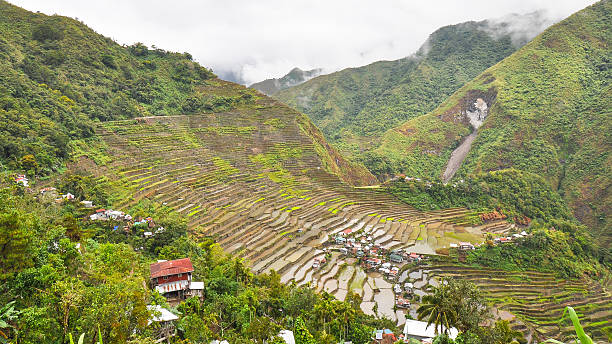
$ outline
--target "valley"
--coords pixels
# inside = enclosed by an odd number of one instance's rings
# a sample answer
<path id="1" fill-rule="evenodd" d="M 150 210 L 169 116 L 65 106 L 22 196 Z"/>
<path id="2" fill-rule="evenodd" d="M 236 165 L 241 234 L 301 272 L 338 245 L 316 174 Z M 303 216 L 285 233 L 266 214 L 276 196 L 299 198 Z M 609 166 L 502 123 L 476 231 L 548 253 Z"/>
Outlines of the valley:
<path id="1" fill-rule="evenodd" d="M 251 112 L 141 118 L 103 123 L 95 129 L 104 142 L 110 161 L 95 168 L 117 181 L 128 190 L 116 203 L 120 209 L 126 209 L 144 199 L 169 207 L 187 219 L 191 234 L 195 239 L 214 238 L 226 252 L 246 258 L 254 273 L 278 272 L 282 283 L 294 283 L 328 293 L 343 301 L 352 293 L 359 295 L 364 313 L 385 317 L 402 326 L 406 316 L 404 311 L 395 307 L 394 283 L 403 284 L 406 277 L 393 280 L 378 272 L 365 272 L 358 259 L 339 252 L 330 243 L 340 233 L 353 232 L 387 252 L 398 250 L 434 258 L 431 262 L 426 258 L 427 265 L 399 264 L 404 276 L 423 268 L 430 275 L 467 278 L 482 286 L 498 309 L 512 314 L 512 327 L 541 338 L 555 334 L 540 322 L 558 318 L 565 301 L 555 296 L 541 296 L 509 302 L 505 293 L 512 282 L 502 282 L 496 287 L 483 270 L 458 266 L 451 268 L 437 257 L 438 252 L 448 252 L 449 247 L 466 240 L 478 244 L 484 242 L 485 233 L 501 236 L 517 230 L 504 220 L 473 226 L 466 218 L 472 213 L 463 207 L 434 211 L 419 211 L 373 188 L 353 188 L 326 170 L 308 133 L 291 110 L 268 98 L 259 98 Z M 530 295 L 532 283 L 542 277 L 552 285 L 558 282 L 553 275 L 533 272 L 524 276 L 531 282 L 512 286 L 513 295 Z M 545 302 L 550 313 L 542 313 L 540 318 L 530 316 L 532 307 L 539 307 Z M 569 283 L 585 291 L 594 288 L 592 282 L 577 280 Z M 75 169 L 88 170 L 87 155 L 82 155 Z M 593 301 L 601 300 L 603 309 L 610 306 L 606 297 L 594 292 Z M 571 304 L 579 310 L 583 299 L 568 295 Z M 279 129 L 267 124 L 277 118 L 287 125 Z M 598 329 L 609 327 L 607 323 L 593 317 Z M 315 260 L 328 258 L 321 268 L 313 267 Z M 425 280 L 425 284 L 412 279 L 419 288 L 436 281 Z M 418 302 L 405 311 L 414 316 Z M 555 294 L 564 295 L 564 289 L 554 286 Z"/>
<path id="2" fill-rule="evenodd" d="M 30 12 L 0 0 L 0 343 L 73 343 L 80 333 L 89 342 L 150 344 L 164 341 L 183 344 L 233 343 L 286 344 L 280 334 L 292 330 L 299 344 L 350 342 L 370 344 L 377 334 L 394 336 L 415 318 L 461 332 L 456 343 L 492 344 L 535 343 L 552 338 L 570 342 L 575 332 L 563 309 L 571 306 L 596 344 L 612 340 L 611 205 L 610 37 L 611 0 L 603 0 L 544 30 L 547 24 L 540 12 L 507 16 L 529 27 L 517 28 L 510 21 L 494 20 L 447 25 L 433 32 L 416 53 L 400 60 L 378 62 L 325 75 L 318 69 L 305 71 L 295 68 L 282 78 L 266 80 L 248 87 L 221 79 L 187 53 L 176 53 L 138 43 L 127 46 L 96 33 L 77 19 Z"/>

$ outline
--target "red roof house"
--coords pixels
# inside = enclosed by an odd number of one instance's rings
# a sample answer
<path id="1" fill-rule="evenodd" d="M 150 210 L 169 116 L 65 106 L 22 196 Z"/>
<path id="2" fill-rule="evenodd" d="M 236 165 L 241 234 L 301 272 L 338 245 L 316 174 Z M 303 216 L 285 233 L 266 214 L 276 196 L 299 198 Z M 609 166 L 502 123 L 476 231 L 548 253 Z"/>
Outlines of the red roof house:
<path id="1" fill-rule="evenodd" d="M 179 302 L 178 300 L 183 299 L 187 296 L 192 295 L 201 295 L 203 287 L 203 282 L 196 282 L 192 281 L 192 273 L 194 269 L 190 258 L 184 258 L 170 261 L 161 261 L 150 265 L 150 274 L 151 284 L 153 288 L 166 297 L 166 300 Z"/>
<path id="2" fill-rule="evenodd" d="M 169 261 L 164 261 L 156 263 L 151 264 L 150 267 L 151 279 L 167 276 L 182 274 L 189 274 L 194 271 L 190 258 L 185 258 Z"/>

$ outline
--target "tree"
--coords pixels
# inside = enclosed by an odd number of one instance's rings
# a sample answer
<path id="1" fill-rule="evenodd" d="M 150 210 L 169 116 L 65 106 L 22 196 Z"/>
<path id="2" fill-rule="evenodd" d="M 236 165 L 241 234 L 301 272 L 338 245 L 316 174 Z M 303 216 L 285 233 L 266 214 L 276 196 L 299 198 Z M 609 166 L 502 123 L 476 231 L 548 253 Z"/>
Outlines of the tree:
<path id="1" fill-rule="evenodd" d="M 21 164 L 22 168 L 28 172 L 29 174 L 34 175 L 38 170 L 39 166 L 34 155 L 30 154 L 26 155 L 24 155 L 21 159 Z"/>
<path id="2" fill-rule="evenodd" d="M 456 320 L 456 314 L 451 304 L 452 297 L 450 293 L 450 289 L 443 279 L 438 287 L 433 287 L 430 289 L 431 293 L 422 297 L 422 305 L 417 309 L 418 319 L 421 320 L 426 319 L 429 327 L 429 325 L 434 324 L 436 334 L 441 333 L 447 334 L 451 327 L 454 327 Z"/>
<path id="3" fill-rule="evenodd" d="M 314 337 L 310 334 L 302 317 L 298 317 L 295 321 L 295 326 L 294 333 L 296 344 L 316 344 Z"/>
<path id="4" fill-rule="evenodd" d="M 480 289 L 473 283 L 466 280 L 450 278 L 446 280 L 451 300 L 451 306 L 456 317 L 456 321 L 455 326 L 462 332 L 478 329 L 479 325 L 490 317 L 490 311 L 486 303 L 486 300 Z"/>
<path id="5" fill-rule="evenodd" d="M 35 26 L 32 32 L 32 38 L 36 40 L 41 42 L 48 41 L 60 40 L 64 38 L 64 34 L 63 30 L 56 25 L 52 25 L 51 23 L 42 23 L 42 24 Z"/>
<path id="6" fill-rule="evenodd" d="M 10 209 L 4 210 L 0 207 L 0 280 L 31 265 L 33 258 L 29 255 L 34 233 L 28 224 L 32 224 L 29 217 L 34 215 L 25 215 L 22 210 L 14 209 Z"/>

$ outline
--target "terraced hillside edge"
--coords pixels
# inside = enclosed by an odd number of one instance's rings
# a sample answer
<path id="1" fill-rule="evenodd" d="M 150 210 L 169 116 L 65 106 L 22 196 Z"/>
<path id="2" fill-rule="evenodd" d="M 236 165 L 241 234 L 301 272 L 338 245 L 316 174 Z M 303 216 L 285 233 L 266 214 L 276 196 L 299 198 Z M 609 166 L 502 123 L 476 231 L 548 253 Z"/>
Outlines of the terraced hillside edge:
<path id="1" fill-rule="evenodd" d="M 431 113 L 411 120 L 385 133 L 382 143 L 376 153 L 397 171 L 415 177 L 441 178 L 453 150 L 474 131 L 467 115 L 477 112 L 476 104 L 479 100 L 485 104 L 484 121 L 478 130 L 470 151 L 457 172 L 458 179 L 472 173 L 503 169 L 511 167 L 543 176 L 567 201 L 576 217 L 603 237 L 612 238 L 612 199 L 610 195 L 612 184 L 612 148 L 611 93 L 612 29 L 609 23 L 612 19 L 612 2 L 605 0 L 590 6 L 548 29 L 514 54 L 489 69 L 460 89 Z"/>
<path id="2" fill-rule="evenodd" d="M 560 322 L 565 306 L 572 306 L 579 315 L 586 331 L 598 342 L 606 342 L 612 338 L 612 324 L 609 316 L 612 312 L 612 299 L 609 291 L 596 282 L 582 279 L 561 279 L 550 273 L 529 271 L 511 272 L 459 264 L 455 262 L 445 262 L 441 261 L 415 270 L 412 274 L 419 276 L 427 283 L 434 278 L 449 277 L 466 279 L 478 285 L 486 294 L 489 301 L 495 306 L 498 318 L 509 319 L 513 329 L 521 331 L 529 338 L 540 340 L 551 338 L 569 340 L 575 336 L 574 328 L 569 321 Z"/>
<path id="3" fill-rule="evenodd" d="M 150 49 L 143 45 L 121 46 L 110 39 L 98 34 L 77 20 L 56 15 L 52 16 L 27 11 L 0 0 L 0 161 L 10 168 L 23 168 L 39 175 L 45 175 L 61 168 L 63 160 L 69 155 L 69 141 L 93 136 L 92 121 L 152 115 L 162 115 L 231 108 L 235 102 L 247 101 L 252 93 L 246 92 L 237 98 L 210 97 L 197 92 L 196 87 L 215 77 L 212 72 L 192 61 L 189 54 L 172 53 L 159 49 Z M 21 157 L 31 155 L 34 163 L 23 162 Z"/>
<path id="4" fill-rule="evenodd" d="M 302 84 L 276 93 L 276 98 L 307 114 L 323 132 L 328 140 L 339 147 L 343 154 L 365 162 L 367 167 L 377 174 L 383 174 L 363 151 L 375 147 L 380 136 L 387 130 L 404 121 L 432 110 L 455 91 L 487 68 L 508 56 L 534 36 L 528 34 L 511 31 L 507 23 L 520 19 L 525 20 L 530 28 L 544 28 L 548 24 L 539 12 L 522 16 L 510 16 L 500 21 L 469 22 L 443 27 L 434 32 L 416 54 L 396 61 L 382 61 L 358 68 L 350 68 L 334 73 L 317 77 Z"/>
<path id="5" fill-rule="evenodd" d="M 141 116 L 187 114 L 235 110 L 252 107 L 258 95 L 255 90 L 232 87 L 217 79 L 211 71 L 192 61 L 189 53 L 179 54 L 157 49 L 150 49 L 140 43 L 130 46 L 121 46 L 73 19 L 56 15 L 52 16 L 30 12 L 0 0 L 0 104 L 0 163 L 10 169 L 22 169 L 33 175 L 48 175 L 62 168 L 64 161 L 71 153 L 89 149 L 83 140 L 94 136 L 94 121 L 131 118 Z M 368 184 L 375 180 L 365 168 L 347 162 L 322 140 L 318 151 L 326 162 L 325 166 L 339 175 L 348 183 Z M 314 138 L 322 138 L 315 127 L 303 121 L 304 128 Z M 269 125 L 282 127 L 283 122 L 273 121 Z"/>

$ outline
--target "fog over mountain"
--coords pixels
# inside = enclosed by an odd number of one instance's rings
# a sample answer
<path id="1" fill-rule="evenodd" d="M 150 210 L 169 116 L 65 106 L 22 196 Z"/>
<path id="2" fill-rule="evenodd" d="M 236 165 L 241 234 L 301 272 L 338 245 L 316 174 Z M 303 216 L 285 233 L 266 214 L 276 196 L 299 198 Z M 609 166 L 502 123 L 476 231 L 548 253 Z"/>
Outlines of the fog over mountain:
<path id="1" fill-rule="evenodd" d="M 138 41 L 172 51 L 189 51 L 198 62 L 210 67 L 222 78 L 248 84 L 271 78 L 280 78 L 297 65 L 304 70 L 322 67 L 326 73 L 354 66 L 359 66 L 380 60 L 393 60 L 407 56 L 416 51 L 430 33 L 443 26 L 468 21 L 503 17 L 515 12 L 521 14 L 542 10 L 549 22 L 556 21 L 596 1 L 593 0 L 512 0 L 499 1 L 473 0 L 467 1 L 437 0 L 424 2 L 394 1 L 381 2 L 342 0 L 332 1 L 292 1 L 270 0 L 262 2 L 238 1 L 182 1 L 171 6 L 162 0 L 144 1 L 128 1 L 112 0 L 96 3 L 73 0 L 10 0 L 15 4 L 30 10 L 79 18 L 101 33 L 123 44 L 131 44 Z"/>

